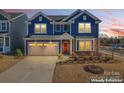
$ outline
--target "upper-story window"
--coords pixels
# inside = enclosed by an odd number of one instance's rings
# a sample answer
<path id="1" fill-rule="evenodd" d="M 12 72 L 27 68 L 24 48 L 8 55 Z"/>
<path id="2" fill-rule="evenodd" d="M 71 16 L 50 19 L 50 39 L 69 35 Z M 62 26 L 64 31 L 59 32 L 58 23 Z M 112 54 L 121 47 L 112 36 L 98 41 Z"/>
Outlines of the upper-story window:
<path id="1" fill-rule="evenodd" d="M 46 24 L 35 24 L 35 33 L 46 33 L 47 32 L 46 29 L 47 31 L 46 27 L 47 28 Z"/>
<path id="2" fill-rule="evenodd" d="M 70 25 L 68 24 L 64 24 L 64 32 L 69 32 L 70 30 Z"/>
<path id="3" fill-rule="evenodd" d="M 40 16 L 39 19 L 39 21 L 42 21 L 42 16 Z"/>
<path id="4" fill-rule="evenodd" d="M 78 32 L 81 33 L 91 33 L 91 24 L 89 23 L 79 23 L 78 26 Z"/>
<path id="5" fill-rule="evenodd" d="M 83 15 L 83 20 L 87 20 L 87 16 L 85 15 Z"/>
<path id="6" fill-rule="evenodd" d="M 61 25 L 60 24 L 56 24 L 55 26 L 55 30 L 56 32 L 60 32 L 61 30 Z"/>
<path id="7" fill-rule="evenodd" d="M 1 22 L 0 25 L 0 30 L 3 31 L 7 31 L 7 22 Z"/>

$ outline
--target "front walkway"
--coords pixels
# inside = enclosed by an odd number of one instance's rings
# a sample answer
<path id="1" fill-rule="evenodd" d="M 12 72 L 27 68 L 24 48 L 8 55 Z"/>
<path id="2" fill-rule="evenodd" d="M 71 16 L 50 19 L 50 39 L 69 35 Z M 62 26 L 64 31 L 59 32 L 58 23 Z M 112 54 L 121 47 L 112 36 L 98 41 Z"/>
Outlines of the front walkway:
<path id="1" fill-rule="evenodd" d="M 52 82 L 53 75 L 56 62 L 58 59 L 58 57 L 56 56 L 30 56 L 26 57 L 23 61 L 18 63 L 8 70 L 0 74 L 0 82 L 7 83 L 38 83 L 42 82 L 46 83 L 48 82 Z"/>

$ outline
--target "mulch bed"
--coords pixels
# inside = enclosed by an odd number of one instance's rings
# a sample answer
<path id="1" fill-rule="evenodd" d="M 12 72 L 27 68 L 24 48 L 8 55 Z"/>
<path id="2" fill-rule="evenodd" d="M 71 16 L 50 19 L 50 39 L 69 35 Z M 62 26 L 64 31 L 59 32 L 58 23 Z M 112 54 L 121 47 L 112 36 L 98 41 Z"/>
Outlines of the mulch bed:
<path id="1" fill-rule="evenodd" d="M 84 70 L 90 73 L 97 74 L 103 74 L 104 73 L 104 69 L 99 66 L 93 65 L 85 65 L 84 68 Z"/>

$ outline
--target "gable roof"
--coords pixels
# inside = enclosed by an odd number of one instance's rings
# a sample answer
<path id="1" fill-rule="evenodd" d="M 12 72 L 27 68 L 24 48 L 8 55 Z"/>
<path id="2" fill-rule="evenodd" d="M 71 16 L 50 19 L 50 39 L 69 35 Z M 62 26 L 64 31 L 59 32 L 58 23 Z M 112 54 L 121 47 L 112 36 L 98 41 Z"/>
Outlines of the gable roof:
<path id="1" fill-rule="evenodd" d="M 60 21 L 67 17 L 67 15 L 48 15 L 48 17 L 55 21 L 59 22 Z"/>
<path id="2" fill-rule="evenodd" d="M 96 17 L 86 10 L 83 11 L 79 9 L 75 11 L 71 14 L 69 15 L 46 15 L 42 12 L 41 11 L 37 13 L 28 20 L 31 21 L 40 15 L 44 16 L 46 18 L 51 21 L 62 22 L 68 22 L 69 20 L 69 22 L 75 19 L 84 13 L 88 15 L 95 20 L 99 21 L 100 22 L 102 21 Z"/>
<path id="3" fill-rule="evenodd" d="M 0 10 L 0 14 L 2 15 L 9 20 L 10 18 L 11 20 L 11 17 L 8 13 L 1 9 Z"/>
<path id="4" fill-rule="evenodd" d="M 46 18 L 51 21 L 54 21 L 42 12 L 41 11 L 37 13 L 28 20 L 31 21 L 40 15 L 44 16 Z"/>
<path id="5" fill-rule="evenodd" d="M 65 32 L 65 33 L 60 36 L 59 39 L 64 39 L 62 40 L 69 39 L 73 39 L 73 37 L 69 34 Z"/>
<path id="6" fill-rule="evenodd" d="M 72 17 L 73 17 L 82 12 L 83 11 L 79 9 L 75 11 L 71 14 L 62 20 L 63 21 L 65 21 Z"/>
<path id="7" fill-rule="evenodd" d="M 85 13 L 85 14 L 89 16 L 95 20 L 99 21 L 100 23 L 101 21 L 101 20 L 95 16 L 91 14 L 91 13 L 86 10 L 83 11 L 74 17 L 67 21 L 72 21 L 80 16 Z"/>
<path id="8" fill-rule="evenodd" d="M 8 14 L 12 17 L 10 18 L 14 18 L 19 16 L 23 14 L 25 14 L 20 12 L 16 13 L 11 13 L 13 12 L 9 13 Z"/>
<path id="9" fill-rule="evenodd" d="M 5 12 L 4 10 L 0 9 L 0 14 L 7 18 L 8 20 L 12 20 L 13 18 L 17 18 L 21 16 L 22 15 L 24 15 L 24 13 L 20 12 L 15 12 L 17 13 L 13 12 Z"/>

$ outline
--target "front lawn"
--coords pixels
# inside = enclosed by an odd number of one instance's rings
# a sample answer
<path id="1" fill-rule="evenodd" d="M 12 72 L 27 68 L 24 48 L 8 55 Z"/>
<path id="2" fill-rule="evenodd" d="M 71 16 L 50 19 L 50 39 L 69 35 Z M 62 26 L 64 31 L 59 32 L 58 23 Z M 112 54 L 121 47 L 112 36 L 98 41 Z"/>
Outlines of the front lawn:
<path id="1" fill-rule="evenodd" d="M 7 70 L 8 69 L 21 60 L 21 59 L 16 58 L 13 56 L 7 56 L 3 55 L 5 56 L 1 55 L 0 56 L 0 73 Z"/>
<path id="2" fill-rule="evenodd" d="M 111 62 L 113 63 L 109 62 L 86 62 L 88 61 L 84 62 L 77 63 L 75 62 L 69 62 L 65 63 L 67 62 L 63 63 L 61 62 L 56 64 L 54 75 L 53 80 L 54 83 L 89 83 L 92 78 L 93 77 L 98 76 L 98 77 L 106 75 L 114 74 L 118 75 L 116 74 L 120 74 L 120 75 L 124 81 L 124 61 L 123 61 L 124 59 L 121 60 L 120 58 L 120 62 Z M 103 70 L 104 68 L 104 73 L 102 74 L 98 74 L 90 73 L 84 70 L 84 67 L 87 65 L 95 65 L 101 67 Z"/>

